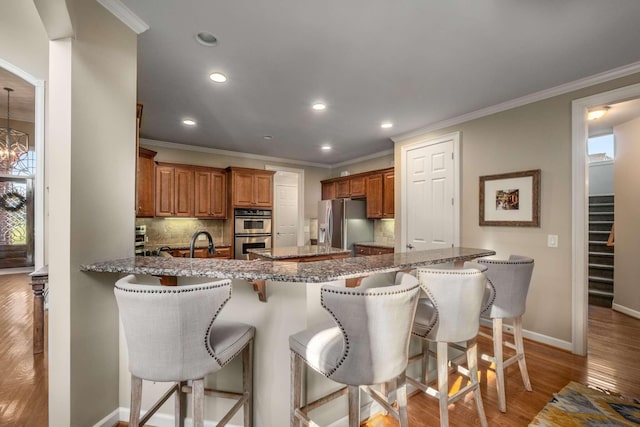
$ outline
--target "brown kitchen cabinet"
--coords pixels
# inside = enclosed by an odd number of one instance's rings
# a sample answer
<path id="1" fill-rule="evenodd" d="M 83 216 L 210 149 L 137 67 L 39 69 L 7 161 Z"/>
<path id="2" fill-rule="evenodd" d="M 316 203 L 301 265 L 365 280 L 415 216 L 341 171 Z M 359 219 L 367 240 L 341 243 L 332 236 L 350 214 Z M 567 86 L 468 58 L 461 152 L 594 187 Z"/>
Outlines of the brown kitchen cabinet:
<path id="1" fill-rule="evenodd" d="M 366 176 L 355 176 L 349 179 L 350 197 L 353 198 L 366 197 Z"/>
<path id="2" fill-rule="evenodd" d="M 382 204 L 383 208 L 382 217 L 385 218 L 394 218 L 395 214 L 395 180 L 394 169 L 390 169 L 383 173 L 383 193 Z"/>
<path id="3" fill-rule="evenodd" d="M 336 198 L 336 185 L 335 181 L 330 181 L 332 182 L 322 182 L 322 200 L 332 200 Z"/>
<path id="4" fill-rule="evenodd" d="M 263 208 L 271 208 L 273 205 L 273 177 L 274 171 L 234 167 L 226 168 L 229 173 L 229 188 L 232 207 Z"/>
<path id="5" fill-rule="evenodd" d="M 227 247 L 215 248 L 215 254 L 212 255 L 208 253 L 208 248 L 194 248 L 194 258 L 212 258 L 227 259 L 231 259 L 231 248 Z M 171 251 L 173 257 L 190 257 L 190 249 L 175 249 Z"/>
<path id="6" fill-rule="evenodd" d="M 155 215 L 158 217 L 194 217 L 194 170 L 190 167 L 182 165 L 163 163 L 156 163 Z"/>
<path id="7" fill-rule="evenodd" d="M 153 217 L 155 214 L 155 163 L 154 158 L 157 152 L 139 146 L 138 151 L 136 178 L 136 217 Z"/>
<path id="8" fill-rule="evenodd" d="M 205 219 L 225 219 L 227 216 L 227 187 L 226 180 L 227 174 L 223 169 L 195 167 L 194 172 L 195 190 L 194 203 L 194 213 L 195 217 Z"/>
<path id="9" fill-rule="evenodd" d="M 389 254 L 394 253 L 394 249 L 389 247 L 385 247 L 370 245 L 354 244 L 354 248 L 355 256 L 367 256 L 374 255 Z"/>
<path id="10" fill-rule="evenodd" d="M 394 218 L 394 169 L 388 169 L 373 173 L 367 176 L 367 189 L 366 193 L 367 207 L 367 217 L 373 219 Z"/>

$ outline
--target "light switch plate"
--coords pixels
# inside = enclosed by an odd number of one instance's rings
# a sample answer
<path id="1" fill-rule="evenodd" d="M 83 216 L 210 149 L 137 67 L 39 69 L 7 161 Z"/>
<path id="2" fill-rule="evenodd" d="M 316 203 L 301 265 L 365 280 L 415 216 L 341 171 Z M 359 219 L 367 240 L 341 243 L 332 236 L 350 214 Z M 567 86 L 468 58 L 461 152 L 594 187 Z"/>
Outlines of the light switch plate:
<path id="1" fill-rule="evenodd" d="M 201 235 L 198 236 L 198 240 L 200 241 L 204 240 L 208 240 L 207 239 L 206 235 L 201 234 Z"/>
<path id="2" fill-rule="evenodd" d="M 558 247 L 558 235 L 548 235 L 548 247 Z"/>

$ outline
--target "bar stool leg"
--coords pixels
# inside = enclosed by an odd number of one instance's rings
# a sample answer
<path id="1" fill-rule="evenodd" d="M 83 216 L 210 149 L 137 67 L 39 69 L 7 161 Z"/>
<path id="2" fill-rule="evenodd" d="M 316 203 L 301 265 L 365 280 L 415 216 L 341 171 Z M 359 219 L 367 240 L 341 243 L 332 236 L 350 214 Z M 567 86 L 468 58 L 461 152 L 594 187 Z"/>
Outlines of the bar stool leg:
<path id="1" fill-rule="evenodd" d="M 301 407 L 302 395 L 302 388 L 303 364 L 301 359 L 297 354 L 292 351 L 291 354 L 291 393 L 290 400 L 291 398 L 290 407 L 290 427 L 300 427 L 301 425 L 300 421 L 295 414 L 296 410 Z"/>
<path id="2" fill-rule="evenodd" d="M 243 351 L 242 357 L 243 369 L 243 391 L 248 397 L 247 401 L 243 404 L 244 418 L 244 427 L 249 427 L 253 426 L 253 340 L 250 340 Z"/>
<path id="3" fill-rule="evenodd" d="M 396 396 L 397 402 L 400 427 L 408 427 L 409 425 L 408 421 L 407 402 L 406 379 L 406 373 L 404 372 L 396 378 Z"/>
<path id="4" fill-rule="evenodd" d="M 349 423 L 349 427 L 360 427 L 360 394 L 360 386 L 349 385 L 348 388 Z"/>
<path id="5" fill-rule="evenodd" d="M 142 390 L 142 379 L 135 376 L 131 374 L 131 396 L 130 409 L 129 426 L 135 427 L 139 427 L 140 415 L 141 404 Z"/>
<path id="6" fill-rule="evenodd" d="M 488 425 L 484 409 L 478 377 L 477 356 L 477 342 L 475 339 L 468 342 L 467 356 L 467 360 L 471 382 L 475 385 L 474 396 L 482 427 L 488 427 Z"/>
<path id="7" fill-rule="evenodd" d="M 499 405 L 499 410 L 502 412 L 506 412 L 506 406 L 505 387 L 504 374 L 503 351 L 503 342 L 502 319 L 498 318 L 493 318 L 493 336 L 494 358 L 496 381 Z"/>
<path id="8" fill-rule="evenodd" d="M 175 415 L 175 427 L 184 427 L 184 421 L 186 413 L 186 394 L 182 392 L 182 387 L 188 384 L 184 381 L 177 383 L 178 389 L 176 393 L 175 400 L 175 407 L 174 411 Z"/>
<path id="9" fill-rule="evenodd" d="M 192 381 L 193 398 L 193 427 L 204 427 L 204 379 L 198 379 Z"/>
<path id="10" fill-rule="evenodd" d="M 525 389 L 528 391 L 532 391 L 532 388 L 527 369 L 525 356 L 523 343 L 522 328 L 522 317 L 520 316 L 516 318 L 515 317 L 513 322 L 514 328 L 514 339 L 516 347 L 516 351 L 518 355 L 518 362 L 519 366 Z"/>
<path id="11" fill-rule="evenodd" d="M 440 417 L 440 423 L 441 427 L 448 427 L 448 372 L 448 344 L 445 342 L 437 342 L 437 371 L 438 393 Z"/>

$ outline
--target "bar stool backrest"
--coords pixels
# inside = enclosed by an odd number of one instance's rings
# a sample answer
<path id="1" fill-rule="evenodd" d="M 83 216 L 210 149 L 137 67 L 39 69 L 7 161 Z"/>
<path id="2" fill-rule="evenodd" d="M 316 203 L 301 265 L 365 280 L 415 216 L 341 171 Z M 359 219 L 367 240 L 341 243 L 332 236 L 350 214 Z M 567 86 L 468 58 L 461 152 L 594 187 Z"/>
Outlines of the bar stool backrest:
<path id="1" fill-rule="evenodd" d="M 180 286 L 169 286 L 138 284 L 134 275 L 130 275 L 117 281 L 114 290 L 127 341 L 130 373 L 140 378 L 157 381 L 180 381 L 203 378 L 207 374 L 214 372 L 221 367 L 209 342 L 209 332 L 217 315 L 231 296 L 231 284 L 229 279 L 210 283 Z"/>
<path id="2" fill-rule="evenodd" d="M 511 255 L 508 260 L 479 259 L 477 262 L 488 267 L 486 274 L 488 280 L 490 280 L 495 289 L 495 297 L 493 302 L 487 309 L 482 312 L 482 317 L 495 318 L 514 318 L 524 314 L 526 306 L 526 300 L 534 266 L 534 259 L 525 256 Z"/>
<path id="3" fill-rule="evenodd" d="M 427 333 L 423 338 L 438 342 L 460 342 L 470 340 L 477 335 L 479 327 L 479 317 L 485 289 L 485 279 L 484 274 L 475 268 L 463 269 L 440 269 L 418 268 L 417 275 L 422 288 L 428 296 L 436 311 L 433 327 L 427 329 Z"/>
<path id="4" fill-rule="evenodd" d="M 408 361 L 408 351 L 411 331 L 420 289 L 416 277 L 408 276 L 398 279 L 399 285 L 365 289 L 337 287 L 324 285 L 321 291 L 321 304 L 330 314 L 343 334 L 343 347 L 334 370 L 328 373 L 328 377 L 339 383 L 353 385 L 366 385 L 383 383 L 400 375 L 406 368 Z"/>

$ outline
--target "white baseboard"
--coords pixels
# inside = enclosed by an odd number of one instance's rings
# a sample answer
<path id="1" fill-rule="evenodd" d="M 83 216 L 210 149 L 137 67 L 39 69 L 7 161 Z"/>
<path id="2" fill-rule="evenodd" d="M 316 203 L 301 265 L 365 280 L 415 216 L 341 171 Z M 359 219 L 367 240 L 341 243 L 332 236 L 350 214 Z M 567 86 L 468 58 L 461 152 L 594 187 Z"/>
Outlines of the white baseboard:
<path id="1" fill-rule="evenodd" d="M 534 341 L 554 347 L 571 352 L 573 350 L 573 346 L 571 342 L 562 340 L 552 337 L 544 335 L 539 333 L 533 332 L 527 330 L 523 330 L 523 337 Z M 509 333 L 513 334 L 513 327 L 509 324 L 503 324 L 503 331 Z M 492 328 L 492 321 L 485 319 L 480 320 L 481 325 Z"/>
<path id="2" fill-rule="evenodd" d="M 110 414 L 95 424 L 93 427 L 113 427 L 113 425 L 120 421 L 128 421 L 130 412 L 129 408 L 120 407 L 116 409 Z M 148 424 L 158 427 L 175 427 L 174 418 L 172 415 L 155 413 L 148 422 Z M 216 427 L 218 421 L 209 421 L 205 420 L 204 427 Z M 186 417 L 184 425 L 186 427 L 193 427 L 193 419 Z M 227 424 L 228 427 L 241 427 L 243 426 L 232 424 Z M 140 415 L 144 416 L 147 412 L 143 410 Z"/>
<path id="3" fill-rule="evenodd" d="M 614 303 L 612 305 L 612 309 L 637 319 L 640 319 L 640 312 L 618 304 Z"/>

